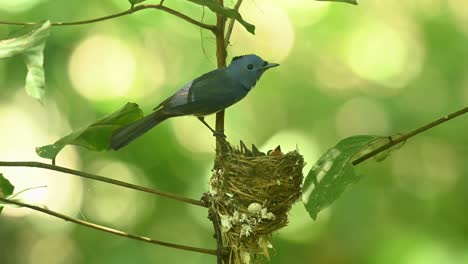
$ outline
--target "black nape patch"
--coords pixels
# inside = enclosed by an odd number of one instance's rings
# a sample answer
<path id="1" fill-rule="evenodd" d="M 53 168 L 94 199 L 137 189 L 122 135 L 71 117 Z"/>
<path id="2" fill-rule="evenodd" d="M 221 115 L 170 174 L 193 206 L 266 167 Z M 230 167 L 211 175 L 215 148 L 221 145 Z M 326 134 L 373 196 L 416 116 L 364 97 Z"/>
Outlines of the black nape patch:
<path id="1" fill-rule="evenodd" d="M 231 62 L 235 61 L 245 56 L 246 55 L 240 55 L 242 56 L 237 56 L 233 57 Z"/>

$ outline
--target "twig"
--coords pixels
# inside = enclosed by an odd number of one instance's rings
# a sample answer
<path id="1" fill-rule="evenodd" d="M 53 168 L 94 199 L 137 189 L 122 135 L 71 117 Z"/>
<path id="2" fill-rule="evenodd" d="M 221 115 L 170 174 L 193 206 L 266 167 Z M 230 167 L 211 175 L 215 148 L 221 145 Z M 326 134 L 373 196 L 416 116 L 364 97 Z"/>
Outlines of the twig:
<path id="1" fill-rule="evenodd" d="M 139 11 L 147 9 L 157 9 L 161 10 L 178 17 L 190 23 L 211 31 L 214 32 L 216 31 L 216 26 L 212 25 L 205 24 L 194 19 L 186 15 L 168 7 L 164 6 L 162 2 L 159 4 L 144 4 L 133 7 L 125 11 L 118 13 L 110 15 L 92 19 L 79 21 L 67 22 L 52 22 L 51 25 L 54 26 L 65 26 L 80 25 L 94 23 L 128 15 L 132 14 Z M 0 24 L 9 25 L 35 25 L 35 22 L 18 22 L 0 21 Z"/>
<path id="2" fill-rule="evenodd" d="M 362 162 L 400 143 L 407 140 L 412 137 L 434 127 L 439 125 L 452 119 L 462 115 L 468 112 L 468 107 L 464 108 L 446 116 L 434 121 L 411 132 L 403 135 L 398 138 L 391 141 L 387 144 L 380 147 L 357 159 L 352 162 L 353 165 L 357 165 Z"/>
<path id="3" fill-rule="evenodd" d="M 0 161 L 0 167 L 33 167 L 51 170 L 57 171 L 78 176 L 85 178 L 99 181 L 123 187 L 157 195 L 179 201 L 199 206 L 205 207 L 204 203 L 200 201 L 180 196 L 174 194 L 148 188 L 108 178 L 84 172 L 63 167 L 44 163 L 31 161 L 21 162 L 12 162 Z"/>
<path id="4" fill-rule="evenodd" d="M 213 255 L 217 254 L 216 250 L 207 249 L 188 246 L 165 242 L 149 238 L 127 233 L 122 231 L 99 225 L 89 222 L 73 218 L 48 209 L 43 208 L 38 206 L 27 204 L 20 202 L 0 197 L 0 202 L 7 203 L 16 205 L 22 207 L 24 207 L 47 214 L 73 223 L 109 233 L 120 236 L 145 242 L 178 249 L 183 250 Z"/>
<path id="5" fill-rule="evenodd" d="M 231 18 L 229 23 L 225 38 L 225 49 L 230 43 L 230 38 L 234 27 L 235 21 L 235 19 L 233 18 Z M 234 7 L 234 10 L 238 11 L 241 5 L 243 0 L 238 0 Z"/>

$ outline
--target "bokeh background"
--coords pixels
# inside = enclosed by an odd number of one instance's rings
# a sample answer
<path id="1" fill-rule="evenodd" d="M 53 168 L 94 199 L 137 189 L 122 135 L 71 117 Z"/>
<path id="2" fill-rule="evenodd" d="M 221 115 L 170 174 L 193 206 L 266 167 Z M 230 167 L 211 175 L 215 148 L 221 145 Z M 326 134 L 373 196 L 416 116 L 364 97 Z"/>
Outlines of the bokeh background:
<path id="1" fill-rule="evenodd" d="M 241 139 L 267 150 L 281 144 L 284 151 L 298 149 L 308 162 L 305 173 L 322 153 L 344 137 L 357 134 L 387 135 L 408 131 L 468 105 L 468 6 L 463 0 L 361 1 L 359 6 L 303 0 L 245 0 L 241 10 L 245 19 L 258 27 L 255 37 L 236 24 L 228 56 L 256 53 L 269 61 L 281 63 L 281 67 L 268 71 L 248 97 L 227 111 L 226 132 L 230 141 L 236 143 Z M 20 57 L 0 61 L 0 160 L 41 160 L 34 152 L 35 147 L 44 145 L 115 110 L 128 101 L 137 102 L 146 112 L 194 77 L 215 68 L 214 38 L 211 34 L 166 13 L 155 10 L 145 10 L 129 16 L 89 25 L 53 28 L 45 53 L 47 88 L 47 102 L 44 107 L 26 95 L 24 89 L 25 67 Z M 311 220 L 300 202 L 291 210 L 290 225 L 273 236 L 272 263 L 346 263 L 459 264 L 468 263 L 468 165 L 468 120 L 461 117 L 410 140 L 403 148 L 381 163 L 367 161 L 356 169 L 364 177 L 328 209 L 320 213 L 317 221 Z M 17 190 L 44 185 L 49 186 L 24 193 L 23 199 L 72 216 L 162 240 L 202 247 L 214 248 L 213 232 L 205 210 L 145 194 L 50 171 L 24 168 L 0 168 L 0 172 L 10 179 Z M 184 117 L 168 121 L 119 152 L 92 152 L 75 147 L 66 147 L 56 162 L 61 165 L 198 199 L 208 188 L 208 180 L 214 156 L 215 142 L 210 132 L 194 118 Z M 215 257 L 151 245 L 91 230 L 27 210 L 6 208 L 0 217 L 0 264 L 114 263 L 215 263 Z M 0 20 L 19 21 L 70 21 L 88 19 L 118 12 L 129 8 L 126 0 L 89 1 L 16 0 L 0 2 Z M 210 12 L 183 0 L 166 1 L 168 6 L 209 23 L 215 21 Z M 4 38 L 17 27 L 1 25 L 0 36 Z"/>

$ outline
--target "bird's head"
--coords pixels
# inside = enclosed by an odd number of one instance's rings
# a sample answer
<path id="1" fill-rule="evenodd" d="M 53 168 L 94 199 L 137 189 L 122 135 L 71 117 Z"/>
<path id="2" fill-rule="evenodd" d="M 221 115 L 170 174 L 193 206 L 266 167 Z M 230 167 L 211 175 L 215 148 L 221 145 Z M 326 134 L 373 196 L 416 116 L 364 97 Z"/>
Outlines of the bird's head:
<path id="1" fill-rule="evenodd" d="M 274 67 L 279 66 L 279 64 L 273 63 L 269 63 L 258 56 L 253 54 L 249 54 L 251 55 L 246 55 L 234 57 L 229 65 L 226 70 L 235 78 L 239 80 L 244 87 L 249 90 L 254 87 L 256 83 L 264 72 L 268 69 Z"/>

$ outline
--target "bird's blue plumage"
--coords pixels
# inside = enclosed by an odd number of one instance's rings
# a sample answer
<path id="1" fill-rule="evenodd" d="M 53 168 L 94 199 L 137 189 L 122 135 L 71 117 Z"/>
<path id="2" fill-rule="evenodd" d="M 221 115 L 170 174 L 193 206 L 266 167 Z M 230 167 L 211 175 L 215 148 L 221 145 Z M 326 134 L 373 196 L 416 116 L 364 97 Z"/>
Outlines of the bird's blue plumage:
<path id="1" fill-rule="evenodd" d="M 113 149 L 118 149 L 126 145 L 156 125 L 168 118 L 179 116 L 192 115 L 202 118 L 204 116 L 221 111 L 234 104 L 244 98 L 255 85 L 265 71 L 270 68 L 277 66 L 279 64 L 271 64 L 254 54 L 235 57 L 228 67 L 211 71 L 202 75 L 186 84 L 173 95 L 165 100 L 156 107 L 153 113 L 139 120 L 120 129 L 113 134 L 111 141 L 111 145 Z"/>

